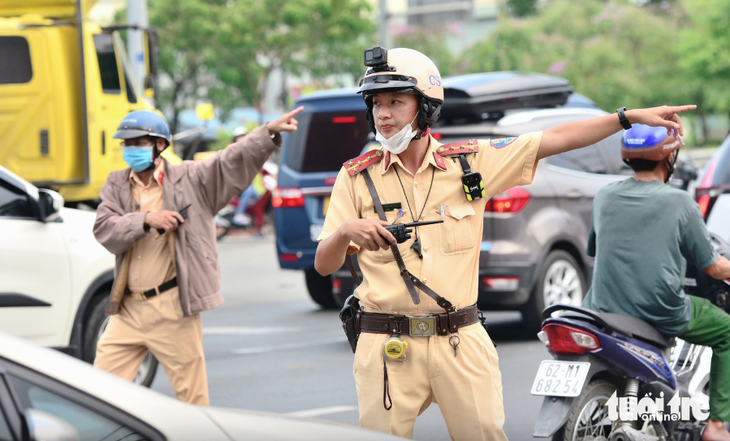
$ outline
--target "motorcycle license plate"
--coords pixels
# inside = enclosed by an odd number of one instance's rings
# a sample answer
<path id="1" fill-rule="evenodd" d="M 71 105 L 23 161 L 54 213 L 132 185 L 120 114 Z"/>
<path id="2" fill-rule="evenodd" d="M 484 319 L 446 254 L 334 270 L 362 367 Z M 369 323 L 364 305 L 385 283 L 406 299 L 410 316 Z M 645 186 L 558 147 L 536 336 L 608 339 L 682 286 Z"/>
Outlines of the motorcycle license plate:
<path id="1" fill-rule="evenodd" d="M 543 360 L 534 381 L 531 392 L 532 395 L 541 395 L 567 397 L 574 397 L 580 394 L 590 367 L 590 362 L 579 362 L 548 360 Z"/>

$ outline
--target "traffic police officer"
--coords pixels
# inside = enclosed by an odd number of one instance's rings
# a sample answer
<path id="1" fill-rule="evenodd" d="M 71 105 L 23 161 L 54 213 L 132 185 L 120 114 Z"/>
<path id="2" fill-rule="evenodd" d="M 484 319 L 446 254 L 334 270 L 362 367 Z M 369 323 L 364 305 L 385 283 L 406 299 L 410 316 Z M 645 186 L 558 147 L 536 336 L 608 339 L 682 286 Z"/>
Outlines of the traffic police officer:
<path id="1" fill-rule="evenodd" d="M 315 267 L 320 274 L 329 275 L 341 267 L 347 254 L 357 253 L 364 280 L 354 292 L 362 306 L 361 327 L 354 363 L 361 427 L 411 438 L 416 418 L 433 402 L 438 402 L 453 440 L 505 440 L 502 388 L 497 352 L 484 327 L 479 324 L 476 307 L 479 256 L 485 206 L 490 197 L 512 187 L 531 183 L 539 159 L 597 142 L 621 130 L 623 124 L 639 123 L 683 130 L 677 113 L 695 108 L 691 106 L 638 109 L 569 124 L 513 138 L 473 141 L 442 146 L 429 135 L 429 127 L 438 120 L 444 96 L 439 70 L 429 58 L 415 50 L 374 48 L 365 52 L 366 73 L 359 90 L 367 104 L 367 115 L 381 147 L 345 163 L 337 177 L 315 259 Z M 389 247 L 397 240 L 384 226 L 416 221 L 444 221 L 440 224 L 416 227 L 411 239 L 396 245 L 407 272 L 403 270 Z M 367 181 L 369 176 L 383 205 L 385 221 L 378 216 Z M 431 298 L 434 292 L 450 302 L 451 308 Z M 414 283 L 421 294 L 411 294 Z"/>

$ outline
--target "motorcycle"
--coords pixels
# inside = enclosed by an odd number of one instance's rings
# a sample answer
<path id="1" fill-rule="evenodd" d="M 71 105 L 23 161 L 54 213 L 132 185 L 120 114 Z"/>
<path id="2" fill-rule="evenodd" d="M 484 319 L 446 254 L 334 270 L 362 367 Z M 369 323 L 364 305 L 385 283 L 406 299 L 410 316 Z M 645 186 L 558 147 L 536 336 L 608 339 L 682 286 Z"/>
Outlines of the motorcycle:
<path id="1" fill-rule="evenodd" d="M 678 338 L 667 338 L 646 322 L 637 318 L 618 314 L 600 313 L 578 307 L 556 304 L 544 310 L 542 329 L 538 335 L 554 358 L 542 361 L 531 390 L 532 395 L 544 396 L 542 408 L 535 424 L 533 436 L 555 440 L 628 441 L 699 441 L 707 420 L 709 372 L 712 349 L 688 343 Z M 684 289 L 689 294 L 707 298 L 729 313 L 730 281 L 713 279 L 689 264 Z M 730 245 L 713 234 L 712 243 L 719 254 L 730 258 Z"/>
<path id="2" fill-rule="evenodd" d="M 260 171 L 261 179 L 261 185 L 263 193 L 259 195 L 255 202 L 247 207 L 245 212 L 251 216 L 253 227 L 259 230 L 267 223 L 265 218 L 271 211 L 271 196 L 277 184 L 278 167 L 276 164 L 266 161 Z M 248 228 L 236 226 L 233 222 L 233 218 L 240 197 L 236 196 L 223 208 L 216 214 L 215 219 L 216 237 L 218 241 L 227 235 L 232 228 Z"/>
<path id="3" fill-rule="evenodd" d="M 215 215 L 214 221 L 216 233 L 216 240 L 219 241 L 228 234 L 231 228 L 232 224 L 230 220 L 225 217 L 228 212 L 224 211 L 229 207 L 227 206 Z M 226 211 L 233 212 L 230 209 Z"/>

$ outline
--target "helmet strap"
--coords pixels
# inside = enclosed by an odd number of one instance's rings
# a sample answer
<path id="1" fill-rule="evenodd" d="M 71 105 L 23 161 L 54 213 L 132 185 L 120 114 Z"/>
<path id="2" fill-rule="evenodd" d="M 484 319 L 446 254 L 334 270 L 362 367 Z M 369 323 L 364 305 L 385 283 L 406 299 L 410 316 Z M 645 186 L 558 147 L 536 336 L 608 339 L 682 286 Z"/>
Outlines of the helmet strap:
<path id="1" fill-rule="evenodd" d="M 668 183 L 675 169 L 675 166 L 678 155 L 678 150 L 674 150 L 676 151 L 672 153 L 674 157 L 672 161 L 670 161 L 670 157 L 665 158 L 665 162 L 667 169 L 667 176 L 664 182 L 664 183 Z"/>
<path id="2" fill-rule="evenodd" d="M 168 147 L 166 146 L 162 151 L 159 150 L 158 149 L 157 140 L 162 138 L 155 137 L 154 140 L 155 140 L 152 151 L 153 155 L 152 160 L 152 164 L 144 171 L 147 171 L 154 170 L 156 166 L 155 164 L 158 157 L 159 158 L 160 157 L 162 152 L 163 151 Z"/>
<path id="3" fill-rule="evenodd" d="M 419 126 L 419 132 L 411 139 L 414 140 L 418 140 L 425 136 L 428 136 L 430 133 L 430 127 L 423 128 Z"/>

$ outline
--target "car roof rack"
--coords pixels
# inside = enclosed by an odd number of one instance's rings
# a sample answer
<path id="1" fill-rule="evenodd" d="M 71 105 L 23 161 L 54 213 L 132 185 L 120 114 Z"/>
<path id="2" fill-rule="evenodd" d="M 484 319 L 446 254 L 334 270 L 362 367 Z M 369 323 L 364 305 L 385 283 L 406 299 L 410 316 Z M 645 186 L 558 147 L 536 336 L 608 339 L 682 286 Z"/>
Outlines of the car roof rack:
<path id="1" fill-rule="evenodd" d="M 543 108 L 564 105 L 573 89 L 568 80 L 559 77 L 536 73 L 503 71 L 464 75 L 444 78 L 443 83 L 445 100 L 442 110 L 442 124 L 465 124 L 500 119 L 506 110 L 522 108 Z"/>

